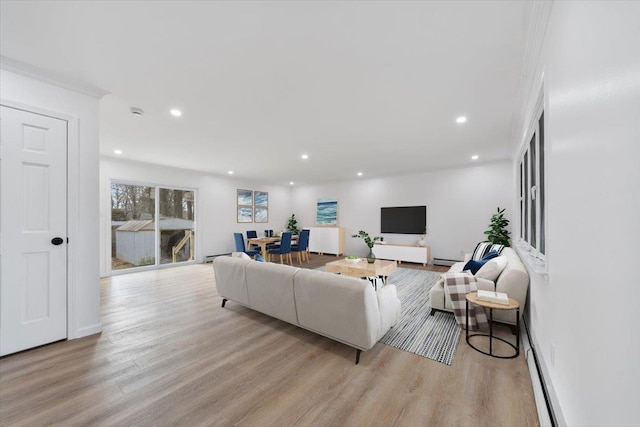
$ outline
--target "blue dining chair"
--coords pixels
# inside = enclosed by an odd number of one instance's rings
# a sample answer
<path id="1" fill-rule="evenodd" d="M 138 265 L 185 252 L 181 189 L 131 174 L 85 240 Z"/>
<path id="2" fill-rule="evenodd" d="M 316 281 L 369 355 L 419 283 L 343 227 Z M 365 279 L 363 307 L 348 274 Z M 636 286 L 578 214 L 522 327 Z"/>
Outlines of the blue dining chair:
<path id="1" fill-rule="evenodd" d="M 305 229 L 300 232 L 298 239 L 298 243 L 291 246 L 291 252 L 296 252 L 298 257 L 299 264 L 302 264 L 302 259 L 306 258 L 307 262 L 309 262 L 308 250 L 309 236 L 310 230 Z"/>
<path id="2" fill-rule="evenodd" d="M 270 260 L 271 260 L 271 255 L 280 254 L 280 263 L 283 264 L 283 255 L 286 255 L 288 260 L 289 260 L 289 264 L 292 264 L 291 249 L 291 240 L 292 232 L 286 232 L 282 234 L 280 244 L 278 248 L 269 249 L 268 251 Z"/>
<path id="3" fill-rule="evenodd" d="M 247 230 L 246 232 L 247 242 L 247 246 L 249 246 L 248 243 L 248 239 L 258 238 L 257 231 L 255 230 Z M 253 245 L 248 248 L 251 250 L 258 250 L 259 248 L 259 246 L 257 245 Z"/>
<path id="4" fill-rule="evenodd" d="M 244 239 L 242 233 L 234 233 L 234 237 L 236 249 L 236 252 L 243 252 L 252 257 L 259 253 L 259 251 L 255 250 L 246 250 L 245 245 Z"/>

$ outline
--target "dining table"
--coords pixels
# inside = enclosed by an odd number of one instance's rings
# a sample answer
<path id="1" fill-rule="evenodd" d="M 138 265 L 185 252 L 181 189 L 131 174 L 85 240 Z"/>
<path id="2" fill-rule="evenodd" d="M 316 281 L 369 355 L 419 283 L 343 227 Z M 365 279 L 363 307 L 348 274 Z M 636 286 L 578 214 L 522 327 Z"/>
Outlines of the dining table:
<path id="1" fill-rule="evenodd" d="M 281 242 L 281 236 L 275 236 L 273 237 L 265 237 L 251 238 L 247 239 L 247 248 L 250 249 L 252 245 L 256 245 L 260 246 L 261 252 L 262 257 L 266 260 L 268 260 L 267 245 Z M 297 241 L 298 236 L 292 236 L 292 242 Z"/>

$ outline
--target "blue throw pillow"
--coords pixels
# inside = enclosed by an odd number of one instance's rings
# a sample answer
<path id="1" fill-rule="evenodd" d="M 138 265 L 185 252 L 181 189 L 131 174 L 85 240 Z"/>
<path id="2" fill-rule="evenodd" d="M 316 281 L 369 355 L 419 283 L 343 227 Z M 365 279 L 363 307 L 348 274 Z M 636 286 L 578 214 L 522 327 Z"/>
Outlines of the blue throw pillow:
<path id="1" fill-rule="evenodd" d="M 467 262 L 463 268 L 463 271 L 470 270 L 473 275 L 489 260 L 471 260 Z"/>
<path id="2" fill-rule="evenodd" d="M 265 260 L 262 256 L 261 254 L 256 254 L 254 258 L 255 261 L 261 262 L 265 262 Z"/>
<path id="3" fill-rule="evenodd" d="M 484 261 L 487 261 L 497 257 L 500 255 L 497 251 L 491 251 L 482 257 L 483 262 Z"/>

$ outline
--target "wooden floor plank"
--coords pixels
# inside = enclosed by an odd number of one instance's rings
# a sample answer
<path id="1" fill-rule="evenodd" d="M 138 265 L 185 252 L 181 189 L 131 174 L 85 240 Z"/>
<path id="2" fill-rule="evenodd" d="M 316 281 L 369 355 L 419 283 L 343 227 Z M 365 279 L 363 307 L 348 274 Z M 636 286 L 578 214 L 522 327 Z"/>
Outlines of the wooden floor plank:
<path id="1" fill-rule="evenodd" d="M 514 360 L 495 360 L 470 349 L 462 338 L 452 367 L 381 344 L 362 354 L 359 366 L 354 364 L 355 349 L 231 302 L 222 308 L 215 287 L 212 264 L 201 264 L 115 276 L 101 280 L 102 334 L 71 341 L 63 341 L 0 359 L 0 419 L 3 426 L 22 425 L 109 426 L 132 425 L 302 425 L 325 426 L 348 425 L 461 425 L 537 425 L 537 415 L 526 363 L 522 355 Z M 303 268 L 317 268 L 337 258 L 313 254 Z M 403 263 L 401 267 L 442 271 L 446 268 Z M 509 337 L 507 329 L 497 332 Z"/>

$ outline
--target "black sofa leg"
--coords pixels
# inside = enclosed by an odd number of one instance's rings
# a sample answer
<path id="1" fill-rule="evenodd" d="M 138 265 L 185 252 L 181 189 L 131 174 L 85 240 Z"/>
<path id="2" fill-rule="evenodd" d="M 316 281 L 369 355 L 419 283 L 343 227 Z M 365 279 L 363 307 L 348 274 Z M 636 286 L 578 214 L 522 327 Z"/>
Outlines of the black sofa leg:
<path id="1" fill-rule="evenodd" d="M 225 306 L 225 304 L 228 300 L 224 298 L 222 299 L 222 303 L 221 307 L 224 308 Z"/>
<path id="2" fill-rule="evenodd" d="M 356 358 L 355 363 L 356 365 L 360 363 L 359 362 L 361 351 L 362 350 L 358 349 L 356 351 Z"/>
<path id="3" fill-rule="evenodd" d="M 432 316 L 435 314 L 436 310 L 432 308 L 430 314 Z"/>

